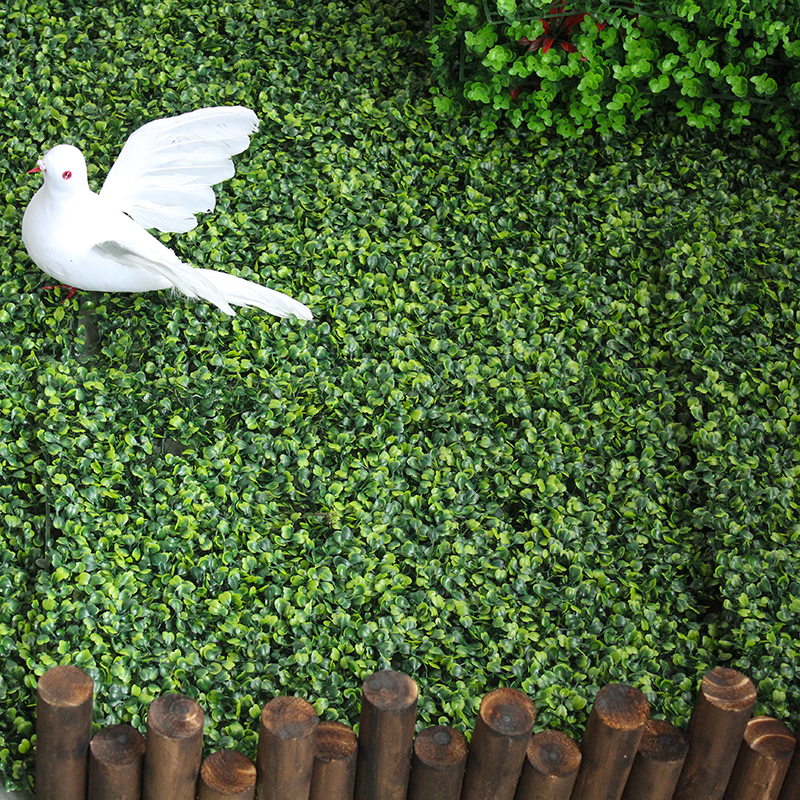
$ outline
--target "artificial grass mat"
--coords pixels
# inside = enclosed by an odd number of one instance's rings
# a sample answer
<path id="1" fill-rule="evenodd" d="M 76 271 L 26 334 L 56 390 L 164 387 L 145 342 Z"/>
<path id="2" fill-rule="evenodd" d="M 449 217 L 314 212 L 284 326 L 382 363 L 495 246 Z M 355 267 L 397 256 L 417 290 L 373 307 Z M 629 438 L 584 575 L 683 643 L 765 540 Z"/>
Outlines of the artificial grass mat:
<path id="1" fill-rule="evenodd" d="M 96 723 L 143 722 L 148 702 L 165 690 L 198 698 L 209 718 L 206 743 L 254 752 L 259 709 L 275 694 L 300 694 L 324 717 L 356 722 L 362 680 L 387 666 L 410 673 L 420 684 L 419 725 L 445 721 L 469 729 L 482 694 L 500 685 L 517 686 L 535 698 L 541 725 L 578 733 L 598 687 L 615 680 L 643 689 L 656 714 L 685 724 L 701 674 L 718 663 L 742 670 L 759 686 L 758 711 L 797 721 L 798 549 L 798 159 L 755 134 L 735 141 L 677 131 L 661 119 L 619 139 L 547 140 L 506 131 L 487 139 L 461 119 L 437 119 L 427 92 L 424 8 L 342 3 L 199 4 L 107 5 L 94 17 L 77 5 L 14 5 L 0 23 L 8 44 L 0 96 L 4 116 L 0 383 L 0 508 L 4 522 L 0 574 L 0 764 L 9 786 L 25 785 L 31 772 L 35 680 L 52 663 L 75 663 L 96 679 Z M 18 236 L 23 209 L 38 184 L 23 174 L 45 148 L 66 140 L 83 147 L 96 189 L 128 134 L 148 120 L 213 104 L 242 104 L 257 110 L 262 128 L 219 193 L 218 207 L 194 232 L 164 239 L 189 261 L 264 282 L 310 305 L 315 322 L 281 321 L 247 309 L 234 318 L 172 294 L 82 295 L 63 305 L 47 293 Z"/>

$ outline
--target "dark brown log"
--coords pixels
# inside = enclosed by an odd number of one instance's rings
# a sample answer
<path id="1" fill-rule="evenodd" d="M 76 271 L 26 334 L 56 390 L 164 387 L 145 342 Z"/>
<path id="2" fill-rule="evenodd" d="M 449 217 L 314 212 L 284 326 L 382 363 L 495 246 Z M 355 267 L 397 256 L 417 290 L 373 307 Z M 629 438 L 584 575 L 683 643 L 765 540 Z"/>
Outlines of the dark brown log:
<path id="1" fill-rule="evenodd" d="M 569 800 L 581 761 L 581 753 L 577 744 L 566 734 L 553 730 L 544 730 L 533 736 L 528 746 L 520 780 L 515 796 L 515 800 Z"/>
<path id="2" fill-rule="evenodd" d="M 758 716 L 748 721 L 743 740 L 723 800 L 777 800 L 797 742 L 786 724 L 776 719 L 764 716 Z"/>
<path id="3" fill-rule="evenodd" d="M 499 688 L 488 693 L 482 700 L 469 748 L 462 792 L 462 800 L 512 800 L 519 780 L 536 717 L 536 708 L 531 699 L 523 692 L 510 688 Z"/>
<path id="4" fill-rule="evenodd" d="M 89 751 L 89 800 L 140 800 L 142 788 L 142 774 L 145 749 L 145 739 L 140 732 L 130 725 L 125 723 L 104 727 L 91 739 Z"/>
<path id="5" fill-rule="evenodd" d="M 315 747 L 315 736 L 319 720 L 314 708 L 305 700 L 299 697 L 279 696 L 270 701 L 264 706 L 260 717 L 259 736 L 256 762 L 257 770 L 256 800 L 308 800 L 312 777 Z"/>
<path id="6" fill-rule="evenodd" d="M 189 697 L 173 693 L 166 693 L 155 699 L 148 708 L 146 727 L 147 742 L 144 761 L 142 800 L 194 800 L 202 757 L 202 745 L 204 713 L 200 705 Z"/>
<path id="7" fill-rule="evenodd" d="M 646 723 L 640 744 L 623 795 L 623 800 L 671 800 L 688 752 L 688 739 L 685 734 L 673 725 L 661 719 L 650 719 Z"/>
<path id="8" fill-rule="evenodd" d="M 35 779 L 37 800 L 84 800 L 87 788 L 88 764 L 88 751 L 91 734 L 93 703 L 93 681 L 85 672 L 73 666 L 62 665 L 51 668 L 40 677 L 37 684 L 36 760 Z"/>
<path id="9" fill-rule="evenodd" d="M 793 757 L 788 768 L 779 796 L 779 800 L 800 800 L 800 747 L 796 746 Z M 796 729 L 795 734 L 796 739 L 800 738 L 800 729 Z"/>
<path id="10" fill-rule="evenodd" d="M 411 677 L 399 672 L 387 670 L 371 674 L 364 682 L 362 689 L 362 701 L 358 741 L 358 754 L 355 793 L 355 800 L 405 800 L 408 786 L 418 695 L 418 687 Z"/>
<path id="11" fill-rule="evenodd" d="M 200 773 L 198 800 L 253 800 L 255 795 L 256 777 L 256 767 L 251 759 L 233 749 L 222 749 L 208 756 L 203 762 Z"/>
<path id="12" fill-rule="evenodd" d="M 431 726 L 421 731 L 414 740 L 411 770 L 408 793 L 408 800 L 459 800 L 460 796 L 467 754 L 467 742 L 463 734 L 452 728 L 444 726 Z"/>
<path id="13" fill-rule="evenodd" d="M 324 721 L 319 723 L 317 730 L 311 789 L 309 800 L 353 800 L 356 770 L 358 739 L 351 726 L 335 721 Z"/>
<path id="14" fill-rule="evenodd" d="M 625 684 L 613 683 L 600 688 L 590 714 L 581 744 L 582 759 L 571 800 L 619 800 L 631 769 L 649 714 L 649 704 L 641 691 Z"/>
<path id="15" fill-rule="evenodd" d="M 688 728 L 689 749 L 673 800 L 721 800 L 729 779 L 749 720 L 756 700 L 756 690 L 749 678 L 733 669 L 717 667 L 704 675 Z"/>

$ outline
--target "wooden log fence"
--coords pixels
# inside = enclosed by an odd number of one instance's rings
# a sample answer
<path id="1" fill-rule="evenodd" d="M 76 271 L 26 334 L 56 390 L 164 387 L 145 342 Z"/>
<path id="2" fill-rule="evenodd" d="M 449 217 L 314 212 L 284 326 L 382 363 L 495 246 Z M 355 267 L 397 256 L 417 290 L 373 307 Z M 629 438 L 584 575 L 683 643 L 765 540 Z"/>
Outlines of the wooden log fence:
<path id="1" fill-rule="evenodd" d="M 37 689 L 36 799 L 48 800 L 800 800 L 800 749 L 789 726 L 773 717 L 752 717 L 757 694 L 751 680 L 737 671 L 719 667 L 704 675 L 686 734 L 665 720 L 651 719 L 648 701 L 636 687 L 611 683 L 598 691 L 580 744 L 557 730 L 534 731 L 537 708 L 528 696 L 512 687 L 493 690 L 482 699 L 470 740 L 453 728 L 438 724 L 415 733 L 418 686 L 411 677 L 395 671 L 376 672 L 364 681 L 358 736 L 348 724 L 319 720 L 312 706 L 300 697 L 274 697 L 261 709 L 256 759 L 226 748 L 202 757 L 204 714 L 198 702 L 179 694 L 162 694 L 148 706 L 145 737 L 129 724 L 102 727 L 92 739 L 92 678 L 74 666 L 55 666 L 39 678 Z"/>
<path id="2" fill-rule="evenodd" d="M 142 776 L 145 747 L 145 737 L 131 725 L 123 723 L 102 728 L 90 741 L 89 752 L 89 765 L 88 794 L 89 800 L 140 800 L 142 791 Z"/>

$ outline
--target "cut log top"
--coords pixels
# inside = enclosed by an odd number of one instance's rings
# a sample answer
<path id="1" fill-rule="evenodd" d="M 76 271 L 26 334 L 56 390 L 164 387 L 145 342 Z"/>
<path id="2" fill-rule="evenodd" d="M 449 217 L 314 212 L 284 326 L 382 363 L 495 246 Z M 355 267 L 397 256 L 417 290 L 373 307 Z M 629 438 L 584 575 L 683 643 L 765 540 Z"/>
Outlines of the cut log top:
<path id="1" fill-rule="evenodd" d="M 145 739 L 140 732 L 130 725 L 123 723 L 101 729 L 92 739 L 90 743 L 90 749 L 93 757 L 100 763 L 111 766 L 126 766 L 137 763 L 142 757 L 145 751 Z"/>
<path id="2" fill-rule="evenodd" d="M 419 692 L 416 682 L 410 677 L 402 673 L 390 670 L 385 670 L 371 674 L 363 683 L 363 697 L 377 710 L 393 712 L 402 711 L 417 703 Z"/>
<path id="3" fill-rule="evenodd" d="M 723 667 L 716 667 L 704 675 L 701 684 L 701 692 L 707 701 L 720 710 L 735 712 L 745 711 L 754 705 L 757 695 L 755 687 L 749 678 L 736 670 Z"/>
<path id="4" fill-rule="evenodd" d="M 534 703 L 524 692 L 511 688 L 503 687 L 492 691 L 485 695 L 480 705 L 479 713 L 482 720 L 491 730 L 500 735 L 513 738 L 526 737 L 531 734 L 536 718 L 536 709 Z"/>
<path id="5" fill-rule="evenodd" d="M 41 700 L 51 706 L 72 707 L 78 707 L 91 698 L 93 693 L 93 682 L 89 675 L 78 668 L 70 665 L 60 665 L 50 669 L 39 678 L 37 685 L 38 694 Z"/>
<path id="6" fill-rule="evenodd" d="M 617 730 L 635 730 L 643 726 L 649 717 L 649 703 L 641 691 L 626 684 L 612 683 L 602 687 L 598 692 L 592 710 L 607 727 Z"/>
<path id="7" fill-rule="evenodd" d="M 639 748 L 639 755 L 649 761 L 667 764 L 668 763 L 682 762 L 687 755 L 689 744 L 687 736 L 678 728 L 664 720 L 658 719 L 649 719 L 645 725 Z"/>
<path id="8" fill-rule="evenodd" d="M 782 761 L 790 757 L 796 747 L 796 740 L 788 726 L 779 720 L 765 716 L 757 716 L 748 721 L 744 737 L 745 741 L 750 748 L 759 755 L 771 760 Z"/>
<path id="9" fill-rule="evenodd" d="M 349 758 L 355 753 L 358 743 L 357 737 L 351 726 L 335 721 L 321 721 L 317 728 L 315 746 L 315 758 L 324 762 L 330 762 L 342 760 Z"/>
<path id="10" fill-rule="evenodd" d="M 540 774 L 559 778 L 571 775 L 578 770 L 582 758 L 580 749 L 574 740 L 562 732 L 553 730 L 544 730 L 534 735 L 527 749 L 527 759 L 533 769 Z"/>
<path id="11" fill-rule="evenodd" d="M 268 702 L 262 710 L 261 721 L 265 728 L 275 737 L 283 740 L 302 739 L 312 734 L 316 729 L 319 721 L 312 705 L 302 698 L 290 696 L 279 696 Z"/>
<path id="12" fill-rule="evenodd" d="M 201 770 L 201 779 L 208 788 L 223 795 L 227 794 L 232 795 L 241 794 L 256 784 L 256 766 L 249 758 L 238 752 L 230 749 L 223 749 L 214 753 L 204 760 Z"/>
<path id="13" fill-rule="evenodd" d="M 147 728 L 169 739 L 180 739 L 192 737 L 202 731 L 204 722 L 204 713 L 202 707 L 195 701 L 183 695 L 172 693 L 167 693 L 156 698 L 149 706 L 147 716 Z"/>
<path id="14" fill-rule="evenodd" d="M 461 763 L 467 756 L 467 742 L 463 734 L 452 728 L 444 726 L 432 726 L 425 729 L 418 734 L 414 742 L 414 752 L 419 761 L 427 766 L 440 769 L 450 767 Z"/>

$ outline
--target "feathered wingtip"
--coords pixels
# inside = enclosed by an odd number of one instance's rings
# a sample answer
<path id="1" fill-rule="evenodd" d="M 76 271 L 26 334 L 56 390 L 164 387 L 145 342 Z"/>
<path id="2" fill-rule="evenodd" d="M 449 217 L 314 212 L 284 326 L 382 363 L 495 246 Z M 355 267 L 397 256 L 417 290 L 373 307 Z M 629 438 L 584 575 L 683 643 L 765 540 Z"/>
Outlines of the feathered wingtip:
<path id="1" fill-rule="evenodd" d="M 147 124 L 133 133 L 129 138 L 125 145 L 140 139 L 157 140 L 164 147 L 185 148 L 186 152 L 191 152 L 198 142 L 219 149 L 230 155 L 237 154 L 245 150 L 249 145 L 250 136 L 258 130 L 259 122 L 255 112 L 242 106 L 204 108 L 176 116 L 159 119 Z"/>

